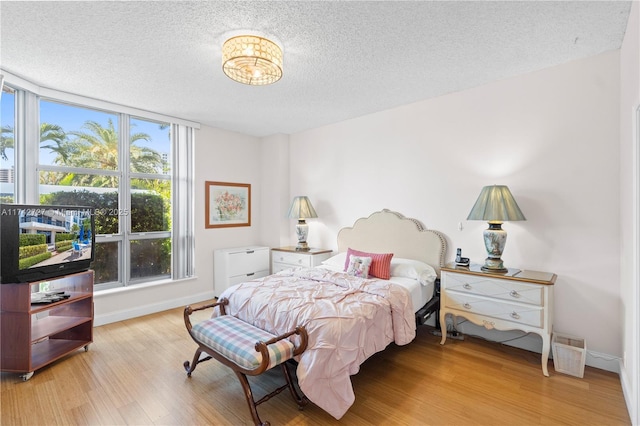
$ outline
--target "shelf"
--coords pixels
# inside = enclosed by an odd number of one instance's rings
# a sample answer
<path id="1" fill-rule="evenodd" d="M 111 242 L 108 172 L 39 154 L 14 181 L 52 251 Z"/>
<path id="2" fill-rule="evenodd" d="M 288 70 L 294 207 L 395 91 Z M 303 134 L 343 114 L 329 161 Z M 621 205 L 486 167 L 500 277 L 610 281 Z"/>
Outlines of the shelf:
<path id="1" fill-rule="evenodd" d="M 55 339 L 48 339 L 32 345 L 31 362 L 31 371 L 36 370 L 70 353 L 71 352 L 90 344 L 92 340 L 77 340 Z"/>
<path id="2" fill-rule="evenodd" d="M 31 337 L 31 341 L 35 343 L 48 336 L 73 328 L 86 322 L 91 322 L 92 318 L 89 316 L 84 317 L 84 316 L 75 317 L 69 316 L 49 316 L 32 322 Z"/>
<path id="3" fill-rule="evenodd" d="M 25 380 L 31 377 L 34 371 L 55 361 L 91 343 L 93 338 L 93 294 L 94 274 L 91 270 L 47 280 L 24 283 L 13 283 L 0 285 L 0 364 L 0 370 L 25 374 Z M 56 302 L 45 304 L 30 304 L 32 291 L 38 291 L 46 281 L 47 291 L 56 292 L 63 292 L 70 297 Z"/>
<path id="4" fill-rule="evenodd" d="M 75 302 L 80 300 L 92 298 L 92 294 L 83 292 L 66 292 L 67 294 L 71 294 L 69 298 L 56 302 L 45 304 L 30 304 L 30 313 L 34 314 L 39 312 L 48 311 L 57 306 Z"/>

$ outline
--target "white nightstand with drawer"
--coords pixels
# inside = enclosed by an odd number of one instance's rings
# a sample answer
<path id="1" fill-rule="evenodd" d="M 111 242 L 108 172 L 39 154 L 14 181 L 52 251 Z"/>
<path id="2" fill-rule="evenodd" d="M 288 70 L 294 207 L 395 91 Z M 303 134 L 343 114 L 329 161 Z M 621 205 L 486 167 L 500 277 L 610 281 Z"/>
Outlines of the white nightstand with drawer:
<path id="1" fill-rule="evenodd" d="M 236 284 L 269 275 L 269 247 L 255 246 L 242 247 L 214 250 L 214 293 L 216 297 L 229 287 Z"/>
<path id="2" fill-rule="evenodd" d="M 307 251 L 298 251 L 295 246 L 290 247 L 272 248 L 272 255 L 271 270 L 273 274 L 286 269 L 301 267 L 306 267 L 310 268 L 320 265 L 322 261 L 326 260 L 331 256 L 332 250 L 326 249 L 316 249 L 312 248 Z"/>
<path id="3" fill-rule="evenodd" d="M 461 316 L 474 323 L 488 329 L 507 330 L 518 330 L 535 333 L 542 337 L 541 363 L 544 376 L 549 376 L 547 365 L 550 347 L 553 318 L 553 292 L 556 275 L 551 273 L 510 269 L 505 273 L 491 273 L 482 271 L 480 265 L 472 265 L 468 267 L 460 267 L 450 264 L 441 269 L 441 279 L 440 320 L 442 336 L 441 344 L 445 343 L 447 334 L 446 315 L 451 314 L 456 325 L 456 316 Z"/>

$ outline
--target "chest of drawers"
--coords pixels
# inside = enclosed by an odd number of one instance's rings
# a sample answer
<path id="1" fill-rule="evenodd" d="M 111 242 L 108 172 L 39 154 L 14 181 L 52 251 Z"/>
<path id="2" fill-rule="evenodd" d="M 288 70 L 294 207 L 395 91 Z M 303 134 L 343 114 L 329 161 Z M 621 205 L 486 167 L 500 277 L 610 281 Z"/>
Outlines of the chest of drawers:
<path id="1" fill-rule="evenodd" d="M 218 296 L 229 287 L 236 284 L 269 275 L 269 247 L 253 246 L 222 249 L 214 251 L 214 295 Z"/>
<path id="2" fill-rule="evenodd" d="M 300 267 L 305 267 L 309 268 L 317 266 L 321 264 L 321 262 L 327 259 L 331 256 L 332 251 L 327 249 L 316 249 L 312 248 L 307 251 L 296 251 L 295 247 L 272 248 L 272 262 L 271 267 L 272 273 L 276 273 L 285 269 Z"/>
<path id="3" fill-rule="evenodd" d="M 446 342 L 446 314 L 452 314 L 455 326 L 457 316 L 463 317 L 475 324 L 483 326 L 488 329 L 507 330 L 518 330 L 535 333 L 542 337 L 541 363 L 544 376 L 548 376 L 547 364 L 551 339 L 553 316 L 553 291 L 556 275 L 551 273 L 531 271 L 510 270 L 505 274 L 484 273 L 477 264 L 467 268 L 457 268 L 453 265 L 448 265 L 442 269 L 440 320 L 442 335 L 441 345 Z"/>

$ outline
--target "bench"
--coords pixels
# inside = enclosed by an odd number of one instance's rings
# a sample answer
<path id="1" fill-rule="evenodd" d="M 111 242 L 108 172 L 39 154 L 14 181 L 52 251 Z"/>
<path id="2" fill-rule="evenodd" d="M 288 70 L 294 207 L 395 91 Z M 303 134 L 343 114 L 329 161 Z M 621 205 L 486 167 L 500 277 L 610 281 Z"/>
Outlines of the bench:
<path id="1" fill-rule="evenodd" d="M 260 420 L 256 407 L 288 387 L 292 397 L 300 409 L 309 402 L 304 396 L 300 397 L 294 386 L 286 362 L 306 350 L 308 337 L 305 327 L 299 326 L 290 332 L 276 336 L 226 313 L 225 306 L 229 303 L 225 297 L 214 303 L 196 307 L 187 306 L 184 311 L 184 321 L 189 334 L 198 345 L 192 362 L 187 361 L 183 364 L 189 378 L 199 363 L 213 358 L 232 369 L 240 381 L 255 425 L 265 426 L 270 424 Z M 278 365 L 281 367 L 287 383 L 255 402 L 247 376 L 256 376 Z M 192 325 L 190 319 L 191 313 L 215 307 L 220 309 L 220 315 Z M 300 336 L 297 348 L 288 338 L 294 334 Z M 200 359 L 203 352 L 207 355 Z"/>

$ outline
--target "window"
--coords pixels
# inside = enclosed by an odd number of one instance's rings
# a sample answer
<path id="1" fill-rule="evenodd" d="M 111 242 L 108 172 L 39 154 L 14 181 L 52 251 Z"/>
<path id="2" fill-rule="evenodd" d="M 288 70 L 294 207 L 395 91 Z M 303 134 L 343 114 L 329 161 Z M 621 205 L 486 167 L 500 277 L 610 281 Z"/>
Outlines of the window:
<path id="1" fill-rule="evenodd" d="M 96 208 L 96 259 L 92 266 L 96 277 L 96 290 L 164 279 L 179 279 L 193 275 L 192 164 L 193 131 L 190 123 L 151 113 L 147 116 L 139 111 L 73 95 L 61 94 L 46 89 L 47 97 L 17 88 L 16 92 L 25 98 L 25 133 L 33 135 L 16 144 L 19 151 L 23 144 L 25 152 L 38 154 L 25 157 L 25 166 L 15 170 L 17 180 L 24 182 L 24 190 L 14 198 L 15 187 L 2 186 L 2 201 L 18 200 L 31 203 L 92 206 Z M 2 98 L 2 169 L 14 167 L 13 153 L 14 111 L 19 110 L 11 92 L 4 92 Z"/>
<path id="2" fill-rule="evenodd" d="M 88 205 L 96 208 L 96 258 L 92 266 L 95 272 L 95 284 L 123 282 L 118 266 L 122 253 L 125 226 L 119 213 L 127 208 L 119 203 L 119 190 L 122 179 L 120 171 L 120 160 L 119 115 L 42 99 L 39 103 L 40 120 L 39 127 L 39 159 L 38 163 L 39 185 L 39 200 L 40 204 L 63 205 Z M 107 249 L 99 247 L 108 234 L 109 241 Z"/>
<path id="3" fill-rule="evenodd" d="M 171 272 L 171 179 L 171 139 L 169 123 L 148 121 L 131 117 L 130 121 L 129 150 L 129 168 L 131 176 L 129 193 L 131 212 L 130 268 L 129 273 L 131 280 L 157 276 L 168 276 Z"/>

